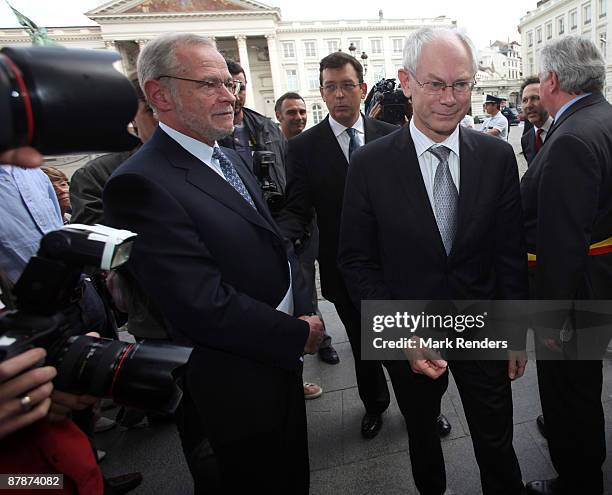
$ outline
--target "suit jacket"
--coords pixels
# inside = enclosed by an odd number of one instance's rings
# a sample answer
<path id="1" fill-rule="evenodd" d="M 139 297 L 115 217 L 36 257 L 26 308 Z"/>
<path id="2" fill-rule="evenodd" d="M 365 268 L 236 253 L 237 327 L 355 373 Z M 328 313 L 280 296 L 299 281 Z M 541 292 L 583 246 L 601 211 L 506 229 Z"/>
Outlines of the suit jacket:
<path id="1" fill-rule="evenodd" d="M 337 265 L 338 240 L 340 228 L 340 220 L 348 163 L 326 117 L 322 122 L 289 140 L 286 164 L 288 180 L 285 206 L 277 220 L 284 235 L 293 241 L 300 239 L 304 236 L 311 218 L 312 207 L 315 209 L 320 234 L 318 259 L 320 268 L 321 288 L 324 297 L 333 302 L 342 297 L 346 290 Z M 365 145 L 397 129 L 396 126 L 364 116 Z"/>
<path id="2" fill-rule="evenodd" d="M 521 184 L 528 250 L 537 255 L 537 261 L 533 296 L 537 299 L 612 299 L 612 254 L 587 256 L 588 246 L 612 236 L 612 107 L 601 94 L 592 94 L 571 105 L 553 125 L 542 148 L 523 177 Z"/>
<path id="3" fill-rule="evenodd" d="M 530 165 L 534 158 L 536 154 L 535 143 L 535 133 L 532 127 L 528 132 L 524 133 L 521 138 L 521 144 L 522 150 L 528 166 Z"/>
<path id="4" fill-rule="evenodd" d="M 253 209 L 230 184 L 184 149 L 162 130 L 158 128 L 153 137 L 113 174 L 104 191 L 105 216 L 111 225 L 138 233 L 128 266 L 138 282 L 158 306 L 169 324 L 174 341 L 195 346 L 189 368 L 198 372 L 199 387 L 191 390 L 219 421 L 227 426 L 226 434 L 240 436 L 250 429 L 272 428 L 281 412 L 275 398 L 287 372 L 294 373 L 300 370 L 300 359 L 309 331 L 308 324 L 275 309 L 285 295 L 290 283 L 288 259 L 292 265 L 295 314 L 304 314 L 313 311 L 309 296 L 300 277 L 300 272 L 266 206 L 255 178 L 233 150 L 222 149 L 236 168 L 258 209 Z M 266 383 L 266 398 L 254 392 L 253 383 Z M 243 417 L 246 403 L 251 410 L 247 418 Z"/>
<path id="5" fill-rule="evenodd" d="M 450 255 L 446 254 L 422 176 L 410 130 L 408 124 L 398 131 L 382 138 L 354 154 L 347 179 L 340 236 L 339 263 L 354 303 L 369 299 L 380 300 L 524 299 L 527 295 L 527 273 L 517 166 L 514 153 L 510 145 L 504 141 L 470 129 L 460 128 L 460 174 L 458 227 Z"/>

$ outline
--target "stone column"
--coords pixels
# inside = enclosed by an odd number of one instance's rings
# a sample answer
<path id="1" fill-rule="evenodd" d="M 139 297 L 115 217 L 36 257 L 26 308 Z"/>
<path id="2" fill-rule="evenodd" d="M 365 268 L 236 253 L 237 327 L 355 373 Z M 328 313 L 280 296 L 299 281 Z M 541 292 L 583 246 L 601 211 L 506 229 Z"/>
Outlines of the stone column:
<path id="1" fill-rule="evenodd" d="M 254 82 L 251 75 L 247 44 L 245 35 L 236 35 L 235 37 L 237 41 L 239 54 L 239 61 L 244 71 L 247 83 L 247 89 L 245 107 L 255 109 L 254 98 L 254 93 L 255 89 Z"/>
<path id="2" fill-rule="evenodd" d="M 274 99 L 277 100 L 281 96 L 283 84 L 280 71 L 281 65 L 279 59 L 277 41 L 275 34 L 266 34 L 269 56 L 269 61 L 272 77 L 274 93 Z"/>

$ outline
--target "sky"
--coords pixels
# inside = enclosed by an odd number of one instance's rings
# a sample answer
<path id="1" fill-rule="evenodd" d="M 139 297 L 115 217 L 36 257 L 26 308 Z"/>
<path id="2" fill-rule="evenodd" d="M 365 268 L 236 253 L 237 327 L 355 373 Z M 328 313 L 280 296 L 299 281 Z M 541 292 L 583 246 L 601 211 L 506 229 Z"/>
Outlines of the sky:
<path id="1" fill-rule="evenodd" d="M 445 15 L 457 21 L 459 27 L 463 27 L 479 49 L 496 40 L 515 40 L 520 42 L 520 36 L 516 29 L 520 19 L 527 11 L 536 9 L 537 0 L 513 0 L 507 3 L 493 2 L 486 0 L 428 0 L 424 1 L 372 0 L 309 0 L 305 2 L 297 0 L 264 0 L 263 3 L 281 8 L 282 20 L 307 20 L 374 19 L 378 18 L 378 10 L 382 9 L 385 18 L 415 18 Z M 107 1 L 97 0 L 10 0 L 12 5 L 40 26 L 81 26 L 95 24 L 82 14 Z M 0 27 L 20 27 L 12 13 L 6 5 L 4 0 L 0 0 Z"/>

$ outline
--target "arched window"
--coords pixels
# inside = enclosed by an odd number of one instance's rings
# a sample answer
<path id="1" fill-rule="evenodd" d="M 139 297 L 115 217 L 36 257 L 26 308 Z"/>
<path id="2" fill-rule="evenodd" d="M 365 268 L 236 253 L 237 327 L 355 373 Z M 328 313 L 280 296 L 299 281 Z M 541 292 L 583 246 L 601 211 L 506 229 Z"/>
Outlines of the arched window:
<path id="1" fill-rule="evenodd" d="M 319 123 L 323 118 L 323 112 L 321 104 L 317 103 L 316 103 L 312 105 L 312 114 L 313 122 L 315 125 Z"/>

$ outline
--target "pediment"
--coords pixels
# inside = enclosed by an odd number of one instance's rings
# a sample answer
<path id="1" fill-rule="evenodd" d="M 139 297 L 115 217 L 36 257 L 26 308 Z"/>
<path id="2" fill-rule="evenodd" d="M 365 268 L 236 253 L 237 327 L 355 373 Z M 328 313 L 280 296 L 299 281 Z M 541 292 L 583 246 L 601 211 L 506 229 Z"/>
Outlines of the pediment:
<path id="1" fill-rule="evenodd" d="M 276 8 L 262 3 L 251 0 L 112 0 L 85 14 L 91 17 L 96 16 L 129 14 L 162 14 L 185 13 L 214 13 L 226 11 L 236 12 L 243 11 L 266 11 L 277 10 Z"/>

